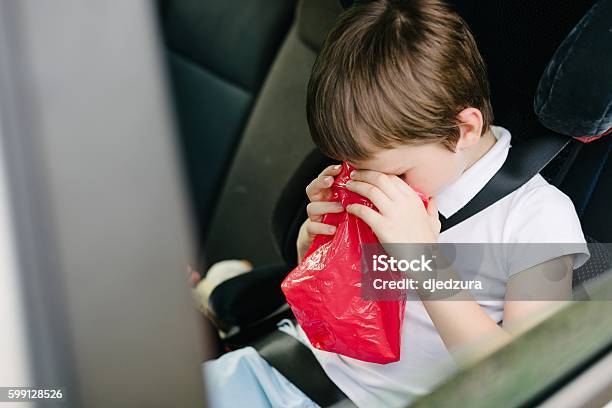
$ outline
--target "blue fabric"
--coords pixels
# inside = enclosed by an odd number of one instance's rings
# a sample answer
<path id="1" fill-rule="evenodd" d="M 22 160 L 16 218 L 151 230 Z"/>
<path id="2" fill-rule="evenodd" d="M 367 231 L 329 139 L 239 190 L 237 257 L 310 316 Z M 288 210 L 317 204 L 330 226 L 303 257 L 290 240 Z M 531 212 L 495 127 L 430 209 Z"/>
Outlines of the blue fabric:
<path id="1" fill-rule="evenodd" d="M 316 408 L 320 407 L 309 398 L 262 358 L 253 347 L 246 347 L 225 354 L 218 359 L 205 362 L 202 367 L 208 402 L 208 406 L 212 408 L 259 407 Z"/>

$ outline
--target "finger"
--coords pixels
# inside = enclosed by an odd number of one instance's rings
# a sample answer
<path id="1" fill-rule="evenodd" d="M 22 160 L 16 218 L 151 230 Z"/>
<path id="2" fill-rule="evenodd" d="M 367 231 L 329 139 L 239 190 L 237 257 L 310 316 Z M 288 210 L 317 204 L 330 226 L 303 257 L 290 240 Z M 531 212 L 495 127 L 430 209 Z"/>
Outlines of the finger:
<path id="1" fill-rule="evenodd" d="M 337 165 L 331 165 L 325 168 L 319 175 L 320 176 L 335 176 L 339 174 L 341 170 L 341 165 L 339 164 L 335 164 Z"/>
<path id="2" fill-rule="evenodd" d="M 410 196 L 414 196 L 420 200 L 420 196 L 418 192 L 409 184 L 403 180 L 399 177 L 395 176 L 395 177 L 391 179 L 394 181 L 398 188 L 401 192 Z"/>
<path id="3" fill-rule="evenodd" d="M 334 181 L 334 177 L 340 173 L 342 166 L 339 164 L 326 167 L 306 188 L 306 193 L 310 200 L 313 201 L 327 200 L 332 193 L 326 189 L 330 188 Z"/>
<path id="4" fill-rule="evenodd" d="M 424 209 L 426 209 L 425 203 L 424 205 L 423 200 L 424 195 L 405 182 L 400 178 L 396 176 L 395 178 L 392 178 L 392 181 L 395 181 L 398 186 L 400 190 L 404 195 L 409 197 L 416 202 L 421 203 Z"/>
<path id="5" fill-rule="evenodd" d="M 361 195 L 366 198 L 370 200 L 378 209 L 380 211 L 384 213 L 389 206 L 390 202 L 390 198 L 385 194 L 376 186 L 365 182 L 357 181 L 352 180 L 347 182 L 346 185 L 347 189 Z"/>
<path id="6" fill-rule="evenodd" d="M 416 191 L 406 182 L 401 178 L 398 176 L 390 176 L 390 181 L 394 184 L 398 191 L 405 194 L 412 194 L 412 193 L 416 194 Z"/>
<path id="7" fill-rule="evenodd" d="M 310 201 L 323 201 L 328 199 L 331 192 L 329 189 L 332 186 L 334 179 L 332 176 L 321 175 L 313 180 L 306 188 L 306 193 Z"/>
<path id="8" fill-rule="evenodd" d="M 436 197 L 431 197 L 428 202 L 427 211 L 428 215 L 435 217 L 437 220 L 439 217 L 439 215 L 437 206 L 437 202 L 435 198 Z"/>
<path id="9" fill-rule="evenodd" d="M 337 231 L 335 226 L 319 222 L 310 221 L 306 226 L 306 230 L 308 234 L 313 236 L 316 235 L 332 235 Z"/>
<path id="10" fill-rule="evenodd" d="M 441 222 L 439 218 L 439 211 L 438 213 L 436 198 L 432 197 L 428 200 L 427 212 L 432 222 L 433 227 L 436 233 L 439 233 L 441 229 Z"/>
<path id="11" fill-rule="evenodd" d="M 356 170 L 351 173 L 350 178 L 353 180 L 365 182 L 376 186 L 386 195 L 390 198 L 397 199 L 400 191 L 396 185 L 391 180 L 391 176 L 388 175 L 381 172 L 370 170 Z M 398 176 L 392 176 L 396 178 Z"/>
<path id="12" fill-rule="evenodd" d="M 379 213 L 372 209 L 364 205 L 358 204 L 351 204 L 346 207 L 347 212 L 356 216 L 361 219 L 373 229 L 375 234 L 381 222 L 382 222 L 383 216 Z"/>
<path id="13" fill-rule="evenodd" d="M 312 202 L 307 205 L 306 210 L 309 218 L 313 221 L 319 221 L 324 214 L 331 213 L 339 213 L 344 211 L 343 206 L 338 202 L 315 201 L 317 202 Z"/>

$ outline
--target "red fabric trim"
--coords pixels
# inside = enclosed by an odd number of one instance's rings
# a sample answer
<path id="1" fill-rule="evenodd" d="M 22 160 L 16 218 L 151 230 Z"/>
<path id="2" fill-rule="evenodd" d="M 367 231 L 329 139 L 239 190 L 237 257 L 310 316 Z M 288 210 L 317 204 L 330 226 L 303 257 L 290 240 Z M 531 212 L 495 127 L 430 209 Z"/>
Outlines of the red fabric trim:
<path id="1" fill-rule="evenodd" d="M 584 143 L 589 143 L 602 137 L 611 133 L 612 133 L 612 128 L 609 129 L 602 134 L 591 136 L 574 136 L 572 137 Z"/>

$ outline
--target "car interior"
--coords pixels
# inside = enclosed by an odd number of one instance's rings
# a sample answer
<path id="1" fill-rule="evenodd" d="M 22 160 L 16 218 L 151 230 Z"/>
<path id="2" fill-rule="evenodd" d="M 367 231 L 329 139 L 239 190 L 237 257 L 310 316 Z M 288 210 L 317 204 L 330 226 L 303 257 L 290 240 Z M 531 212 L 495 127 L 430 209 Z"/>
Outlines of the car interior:
<path id="1" fill-rule="evenodd" d="M 64 406 L 206 406 L 202 362 L 246 346 L 254 347 L 259 355 L 319 406 L 355 406 L 322 369 L 309 348 L 276 328 L 281 319 L 295 319 L 279 284 L 297 264 L 296 236 L 306 214 L 305 185 L 332 161 L 314 147 L 306 118 L 306 93 L 311 70 L 328 32 L 342 12 L 359 0 L 180 0 L 82 2 L 0 1 L 0 318 L 6 326 L 0 341 L 0 384 L 57 386 L 65 392 Z M 538 173 L 572 199 L 587 241 L 591 258 L 573 274 L 573 301 L 492 354 L 463 368 L 410 406 L 600 407 L 612 401 L 612 222 L 609 212 L 612 199 L 612 0 L 539 1 L 447 0 L 467 22 L 487 64 L 495 121 L 512 132 L 512 148 L 502 168 L 466 206 L 449 218 L 440 217 L 444 232 L 503 198 Z M 192 288 L 185 281 L 186 262 L 203 275 L 224 260 L 246 260 L 253 269 L 219 280 L 202 305 L 194 304 Z"/>
<path id="2" fill-rule="evenodd" d="M 262 356 L 322 407 L 342 401 L 342 393 L 327 379 L 310 353 L 294 339 L 273 330 L 278 319 L 292 316 L 280 289 L 280 283 L 297 262 L 295 243 L 299 226 L 306 217 L 304 188 L 331 160 L 315 150 L 305 118 L 305 97 L 310 69 L 331 25 L 353 1 L 323 0 L 274 1 L 244 0 L 236 2 L 181 0 L 160 0 L 158 9 L 169 75 L 199 240 L 200 272 L 223 259 L 246 259 L 255 266 L 251 272 L 225 280 L 213 290 L 207 307 L 222 337 L 221 346 L 230 349 L 255 344 Z M 610 2 L 589 0 L 560 3 L 552 1 L 519 2 L 454 0 L 449 2 L 469 24 L 488 67 L 495 121 L 510 130 L 514 139 L 507 163 L 485 188 L 455 216 L 442 220 L 442 231 L 466 219 L 517 188 L 538 172 L 573 200 L 588 242 L 593 244 L 590 261 L 574 273 L 575 299 L 590 298 L 582 286 L 610 266 L 610 252 L 597 244 L 611 241 L 612 227 L 608 213 L 612 192 L 609 184 L 611 137 L 603 137 L 610 132 L 610 46 L 603 35 L 610 13 Z"/>

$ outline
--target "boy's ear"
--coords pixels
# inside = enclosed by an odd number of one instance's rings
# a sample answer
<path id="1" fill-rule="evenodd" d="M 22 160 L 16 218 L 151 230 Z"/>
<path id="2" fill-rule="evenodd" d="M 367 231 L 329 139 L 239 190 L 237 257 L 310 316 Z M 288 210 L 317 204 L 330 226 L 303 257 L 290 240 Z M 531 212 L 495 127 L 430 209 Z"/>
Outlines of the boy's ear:
<path id="1" fill-rule="evenodd" d="M 482 113 L 476 108 L 469 107 L 460 112 L 457 117 L 460 123 L 459 127 L 460 129 L 460 136 L 456 146 L 456 151 L 464 150 L 476 144 L 480 139 L 483 126 L 483 120 Z"/>

